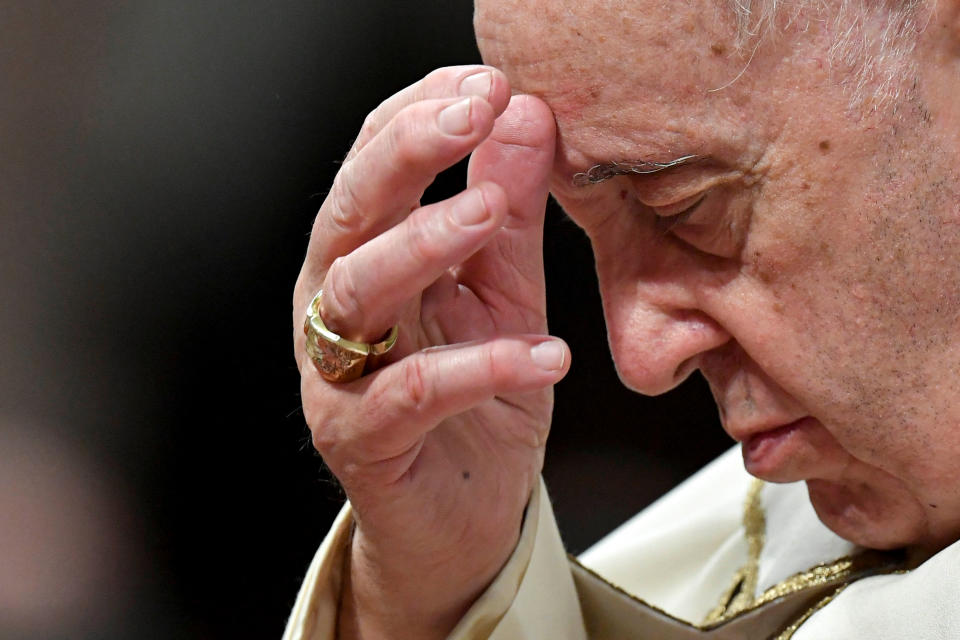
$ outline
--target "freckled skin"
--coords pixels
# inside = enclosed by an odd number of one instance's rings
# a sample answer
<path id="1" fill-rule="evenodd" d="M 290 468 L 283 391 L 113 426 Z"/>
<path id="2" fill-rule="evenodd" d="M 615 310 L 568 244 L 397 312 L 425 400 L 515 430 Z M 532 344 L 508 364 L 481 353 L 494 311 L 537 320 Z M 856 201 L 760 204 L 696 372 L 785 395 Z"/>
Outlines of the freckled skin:
<path id="1" fill-rule="evenodd" d="M 651 2 L 478 0 L 475 20 L 484 61 L 505 70 L 516 90 L 541 96 L 555 112 L 559 141 L 552 188 L 556 198 L 592 239 L 612 351 L 623 382 L 642 393 L 662 393 L 699 368 L 709 381 L 726 430 L 737 439 L 810 416 L 807 427 L 791 435 L 787 455 L 746 460 L 749 472 L 774 482 L 807 481 L 811 500 L 825 524 L 847 539 L 879 549 L 913 544 L 931 551 L 960 538 L 960 339 L 960 154 L 956 46 L 953 32 L 934 19 L 920 38 L 916 77 L 904 78 L 900 97 L 877 110 L 851 108 L 842 73 L 824 62 L 832 39 L 814 24 L 805 34 L 789 34 L 760 48 L 744 72 L 750 50 L 737 52 L 732 18 L 708 0 L 680 5 Z M 571 186 L 570 176 L 599 162 L 639 158 L 663 161 L 691 153 L 711 158 L 652 180 L 623 176 L 585 189 Z M 701 191 L 709 196 L 684 222 L 672 226 L 657 220 L 657 211 Z"/>

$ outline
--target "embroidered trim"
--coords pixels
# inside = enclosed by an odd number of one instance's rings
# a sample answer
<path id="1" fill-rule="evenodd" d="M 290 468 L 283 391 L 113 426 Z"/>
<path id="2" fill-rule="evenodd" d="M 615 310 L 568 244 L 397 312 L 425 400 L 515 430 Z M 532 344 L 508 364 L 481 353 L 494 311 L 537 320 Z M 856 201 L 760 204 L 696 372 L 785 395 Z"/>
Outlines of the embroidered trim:
<path id="1" fill-rule="evenodd" d="M 567 555 L 568 561 L 616 592 L 637 604 L 644 606 L 668 619 L 672 620 L 682 625 L 698 630 L 703 630 L 702 626 L 680 618 L 652 604 L 612 582 L 597 572 L 581 563 L 577 557 L 569 553 Z"/>
<path id="2" fill-rule="evenodd" d="M 710 626 L 719 623 L 724 619 L 725 615 L 742 585 L 744 580 L 744 567 L 735 572 L 731 583 L 723 593 L 719 602 L 713 609 L 709 611 L 699 626 Z"/>
<path id="3" fill-rule="evenodd" d="M 850 584 L 858 579 L 871 576 L 907 573 L 921 563 L 907 558 L 903 550 L 891 551 L 864 550 L 854 555 L 818 565 L 794 575 L 756 595 L 760 556 L 765 543 L 766 521 L 761 499 L 761 492 L 765 484 L 762 480 L 754 480 L 745 499 L 743 519 L 744 534 L 748 544 L 748 558 L 744 565 L 734 574 L 732 584 L 725 592 L 719 604 L 698 624 L 682 620 L 630 593 L 581 564 L 577 558 L 568 554 L 569 560 L 594 577 L 627 598 L 690 629 L 707 632 L 712 631 L 776 600 L 804 590 L 836 583 L 835 589 L 804 611 L 794 614 L 793 621 L 772 640 L 790 640 L 795 632 L 814 614 L 827 605 Z"/>
<path id="4" fill-rule="evenodd" d="M 760 555 L 765 544 L 766 522 L 760 494 L 765 482 L 755 479 L 749 490 L 745 502 L 743 518 L 744 533 L 748 546 L 748 560 L 733 576 L 732 584 L 724 593 L 720 601 L 699 626 L 715 628 L 746 612 L 754 610 L 782 597 L 811 588 L 833 583 L 840 583 L 862 573 L 891 564 L 893 557 L 890 552 L 866 550 L 854 556 L 843 557 L 829 563 L 823 563 L 789 577 L 781 582 L 770 587 L 761 594 L 756 594 Z M 826 605 L 848 582 L 839 585 L 829 598 L 819 602 L 797 619 L 797 626 L 821 607 Z M 892 563 L 902 567 L 902 560 Z"/>
<path id="5" fill-rule="evenodd" d="M 745 564 L 734 574 L 732 583 L 724 593 L 718 605 L 709 612 L 701 624 L 705 626 L 712 625 L 753 607 L 756 603 L 756 593 L 759 569 L 759 560 L 765 541 L 766 521 L 760 493 L 765 483 L 756 478 L 752 483 L 746 497 L 742 522 L 748 547 L 748 558 Z"/>
<path id="6" fill-rule="evenodd" d="M 809 588 L 835 581 L 845 579 L 851 575 L 855 568 L 861 568 L 854 565 L 860 565 L 865 568 L 873 563 L 865 562 L 855 563 L 853 558 L 847 557 L 836 560 L 830 564 L 818 565 L 808 570 L 790 577 L 766 590 L 763 594 L 754 601 L 754 606 L 760 606 L 781 597 Z M 873 555 L 868 552 L 858 557 L 865 555 Z"/>
<path id="7" fill-rule="evenodd" d="M 900 568 L 892 569 L 891 564 L 895 565 L 895 553 L 869 550 L 851 558 L 843 558 L 832 563 L 820 565 L 791 577 L 766 591 L 743 611 L 727 616 L 712 624 L 703 623 L 697 624 L 683 620 L 651 604 L 609 581 L 581 563 L 575 556 L 568 554 L 569 561 L 616 592 L 637 604 L 641 605 L 662 616 L 692 630 L 707 632 L 720 628 L 747 613 L 763 606 L 780 597 L 833 580 L 842 580 L 860 573 L 861 575 L 848 582 L 839 582 L 834 590 L 804 611 L 794 614 L 793 621 L 776 636 L 770 636 L 774 640 L 790 640 L 795 632 L 815 613 L 830 603 L 848 586 L 858 579 L 872 575 L 892 575 L 909 573 L 911 569 Z"/>
<path id="8" fill-rule="evenodd" d="M 780 633 L 774 640 L 790 640 L 798 629 L 814 614 L 831 602 L 847 587 L 849 582 L 840 586 L 830 594 L 819 601 L 811 607 Z"/>

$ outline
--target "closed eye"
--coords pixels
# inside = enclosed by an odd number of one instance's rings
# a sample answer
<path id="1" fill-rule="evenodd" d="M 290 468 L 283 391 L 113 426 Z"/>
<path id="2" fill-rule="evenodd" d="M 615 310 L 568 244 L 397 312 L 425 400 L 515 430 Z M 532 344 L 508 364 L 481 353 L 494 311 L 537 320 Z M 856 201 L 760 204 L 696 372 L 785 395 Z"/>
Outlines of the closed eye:
<path id="1" fill-rule="evenodd" d="M 665 234 L 670 232 L 673 228 L 686 222 L 705 200 L 708 194 L 704 193 L 699 195 L 688 198 L 675 204 L 662 207 L 654 207 L 654 210 L 658 217 L 658 222 L 662 221 L 667 226 L 661 231 Z"/>

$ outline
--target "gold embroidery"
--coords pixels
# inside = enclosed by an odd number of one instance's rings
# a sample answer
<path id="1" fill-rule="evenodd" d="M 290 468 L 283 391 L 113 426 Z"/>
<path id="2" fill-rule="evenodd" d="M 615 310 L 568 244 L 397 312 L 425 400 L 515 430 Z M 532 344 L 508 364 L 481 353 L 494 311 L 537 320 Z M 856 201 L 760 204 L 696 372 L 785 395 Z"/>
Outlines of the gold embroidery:
<path id="1" fill-rule="evenodd" d="M 765 483 L 757 478 L 751 485 L 745 501 L 743 519 L 744 532 L 748 547 L 748 558 L 745 564 L 734 574 L 732 584 L 724 593 L 720 603 L 708 613 L 702 625 L 711 625 L 733 616 L 749 608 L 755 603 L 760 557 L 765 541 L 766 521 L 760 493 Z"/>
<path id="2" fill-rule="evenodd" d="M 734 614 L 727 614 L 708 626 L 717 627 L 742 614 L 759 608 L 775 600 L 802 591 L 834 583 L 842 588 L 861 578 L 881 574 L 903 573 L 903 552 L 891 551 L 865 550 L 852 557 L 844 557 L 830 563 L 825 563 L 796 574 L 769 588 L 746 607 Z"/>
<path id="3" fill-rule="evenodd" d="M 700 624 L 683 621 L 618 587 L 584 566 L 571 555 L 570 560 L 591 575 L 634 602 L 649 608 L 663 616 L 691 629 L 710 632 L 733 621 L 774 601 L 805 590 L 823 587 L 822 593 L 835 584 L 831 592 L 804 611 L 795 613 L 790 617 L 794 620 L 776 636 L 773 640 L 790 640 L 796 631 L 814 614 L 827 605 L 851 583 L 861 578 L 879 574 L 905 573 L 919 564 L 923 559 L 908 558 L 903 551 L 887 551 L 865 550 L 855 555 L 819 565 L 794 575 L 756 595 L 760 557 L 765 543 L 766 520 L 761 498 L 764 481 L 753 480 L 744 504 L 743 526 L 748 548 L 748 558 L 744 565 L 734 573 L 732 582 L 717 605 Z"/>
<path id="4" fill-rule="evenodd" d="M 835 587 L 829 594 L 804 611 L 794 613 L 790 618 L 794 621 L 776 636 L 774 640 L 790 640 L 793 634 L 816 612 L 828 604 L 844 589 L 855 580 L 872 575 L 907 574 L 910 568 L 904 568 L 905 555 L 901 552 L 890 552 L 867 550 L 852 557 L 842 558 L 831 563 L 819 565 L 797 574 L 770 588 L 739 612 L 721 616 L 715 622 L 691 623 L 680 619 L 613 584 L 583 565 L 574 556 L 568 556 L 571 563 L 578 566 L 588 574 L 635 603 L 645 607 L 678 624 L 693 630 L 709 632 L 726 625 L 736 625 L 735 620 L 747 613 L 764 606 L 781 597 L 788 597 L 797 592 L 835 583 Z M 733 595 L 729 594 L 721 606 L 725 608 L 726 601 Z M 736 573 L 741 574 L 742 569 Z"/>
<path id="5" fill-rule="evenodd" d="M 852 557 L 846 557 L 816 566 L 790 577 L 766 590 L 762 594 L 756 595 L 760 556 L 765 543 L 766 523 L 761 497 L 764 482 L 756 479 L 751 486 L 745 501 L 743 520 L 744 533 L 748 546 L 748 560 L 734 575 L 732 582 L 715 608 L 710 611 L 700 626 L 714 628 L 744 613 L 758 608 L 778 599 L 803 590 L 849 580 L 856 574 L 891 563 L 892 558 L 890 553 L 866 550 Z M 798 625 L 820 607 L 825 606 L 830 600 L 824 600 L 798 619 Z"/>
<path id="6" fill-rule="evenodd" d="M 718 603 L 707 615 L 701 624 L 703 626 L 708 626 L 720 622 L 728 609 L 732 600 L 742 585 L 744 576 L 744 569 L 742 568 L 735 572 L 732 582 L 723 593 Z"/>
<path id="7" fill-rule="evenodd" d="M 775 640 L 791 640 L 795 632 L 815 613 L 827 605 L 846 588 L 847 584 L 843 584 L 830 594 L 819 601 L 806 611 L 776 637 Z"/>
<path id="8" fill-rule="evenodd" d="M 795 575 L 771 587 L 755 600 L 754 605 L 760 606 L 783 596 L 805 589 L 844 579 L 850 576 L 854 568 L 854 562 L 852 558 L 842 558 L 830 564 L 819 565 L 801 573 Z"/>

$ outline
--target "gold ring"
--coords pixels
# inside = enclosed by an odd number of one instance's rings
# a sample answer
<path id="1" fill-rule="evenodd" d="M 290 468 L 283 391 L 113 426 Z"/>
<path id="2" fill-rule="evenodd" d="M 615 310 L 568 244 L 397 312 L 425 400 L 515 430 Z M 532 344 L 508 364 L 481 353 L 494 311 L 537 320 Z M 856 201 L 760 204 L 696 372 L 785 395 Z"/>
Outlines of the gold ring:
<path id="1" fill-rule="evenodd" d="M 398 333 L 398 326 L 393 326 L 382 341 L 372 344 L 347 340 L 326 327 L 320 315 L 319 309 L 322 293 L 322 288 L 312 300 L 308 307 L 304 324 L 304 332 L 306 336 L 306 350 L 317 369 L 324 379 L 331 382 L 347 382 L 358 379 L 362 374 L 369 355 L 383 355 L 392 348 L 396 342 Z"/>

